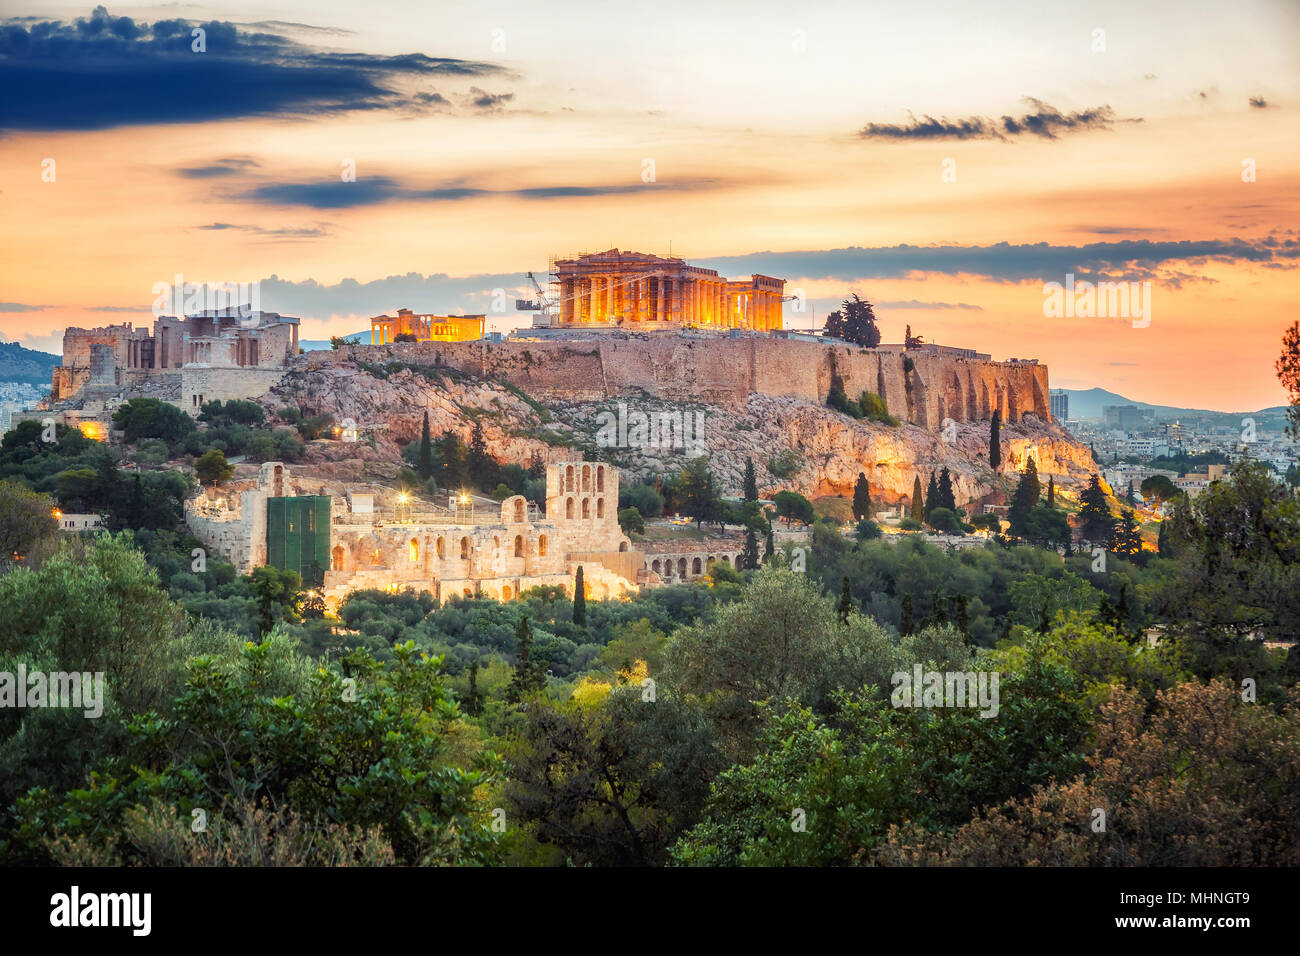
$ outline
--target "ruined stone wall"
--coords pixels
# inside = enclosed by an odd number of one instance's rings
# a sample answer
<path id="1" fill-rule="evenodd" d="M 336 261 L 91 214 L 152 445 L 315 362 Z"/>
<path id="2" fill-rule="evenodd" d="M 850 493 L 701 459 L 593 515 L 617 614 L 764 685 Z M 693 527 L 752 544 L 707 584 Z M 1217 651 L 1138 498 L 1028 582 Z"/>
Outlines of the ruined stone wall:
<path id="1" fill-rule="evenodd" d="M 309 353 L 297 360 L 311 366 L 354 360 L 381 363 L 395 360 L 418 364 L 441 363 L 478 377 L 504 379 L 541 400 L 594 401 L 643 391 L 665 400 L 742 407 L 752 392 L 824 403 L 836 376 L 851 398 L 866 390 L 882 396 L 894 418 L 938 429 L 946 417 L 959 422 L 987 420 L 996 408 L 1008 423 L 1030 413 L 1050 422 L 1047 367 L 1039 364 L 996 362 L 891 349 L 864 349 L 767 338 L 713 339 L 680 336 L 611 338 L 573 342 L 431 343 L 360 346 L 337 351 Z"/>
<path id="2" fill-rule="evenodd" d="M 250 399 L 262 395 L 278 384 L 285 374 L 285 369 L 279 368 L 240 367 L 233 368 L 186 366 L 181 371 L 181 398 L 177 404 L 188 413 L 198 416 L 202 404 L 214 400 Z"/>

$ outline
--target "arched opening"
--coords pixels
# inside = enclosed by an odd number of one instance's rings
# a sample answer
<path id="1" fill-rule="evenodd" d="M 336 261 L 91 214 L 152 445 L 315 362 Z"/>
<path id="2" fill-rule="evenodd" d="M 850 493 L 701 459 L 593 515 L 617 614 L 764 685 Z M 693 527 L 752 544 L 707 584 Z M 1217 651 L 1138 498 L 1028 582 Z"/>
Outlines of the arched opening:
<path id="1" fill-rule="evenodd" d="M 566 500 L 566 512 L 565 517 L 568 519 L 574 519 L 574 501 L 571 497 Z"/>
<path id="2" fill-rule="evenodd" d="M 730 556 L 726 555 L 722 555 L 721 558 L 722 563 L 731 566 L 731 561 Z"/>
<path id="3" fill-rule="evenodd" d="M 524 557 L 524 550 L 523 537 L 520 535 L 516 535 L 514 541 L 514 553 L 515 557 Z"/>
<path id="4" fill-rule="evenodd" d="M 540 535 L 538 539 L 538 552 L 539 556 L 545 556 L 547 552 L 547 539 L 546 535 Z"/>
<path id="5" fill-rule="evenodd" d="M 470 555 L 470 543 L 468 537 L 462 537 L 460 544 L 460 557 L 463 559 L 468 559 Z"/>
<path id="6" fill-rule="evenodd" d="M 602 498 L 597 499 L 597 518 L 604 518 L 605 514 L 604 499 Z"/>
<path id="7" fill-rule="evenodd" d="M 584 465 L 582 469 L 581 482 L 581 490 L 584 492 L 591 492 L 591 471 L 590 466 Z"/>
<path id="8" fill-rule="evenodd" d="M 687 574 L 687 564 L 686 559 L 683 557 L 678 560 L 678 573 L 680 577 L 685 578 Z"/>
<path id="9" fill-rule="evenodd" d="M 585 498 L 582 501 L 582 519 L 590 519 L 590 500 Z"/>
<path id="10" fill-rule="evenodd" d="M 415 538 L 411 538 L 408 545 L 409 556 L 409 560 L 414 563 L 419 561 L 419 541 Z"/>
<path id="11" fill-rule="evenodd" d="M 692 573 L 697 575 L 701 573 L 702 569 L 701 560 L 699 557 L 693 558 L 692 567 Z"/>
<path id="12" fill-rule="evenodd" d="M 341 545 L 337 545 L 332 550 L 332 568 L 335 572 L 344 570 L 345 549 Z"/>
<path id="13" fill-rule="evenodd" d="M 572 465 L 566 466 L 565 481 L 565 490 L 569 492 L 574 491 L 574 469 Z"/>
<path id="14" fill-rule="evenodd" d="M 661 571 L 661 562 L 657 559 L 652 562 L 652 570 L 658 575 Z"/>
<path id="15" fill-rule="evenodd" d="M 629 550 L 628 546 L 628 542 L 624 541 L 620 542 L 619 549 L 617 549 L 621 552 L 625 552 Z"/>
<path id="16" fill-rule="evenodd" d="M 437 556 L 440 560 L 445 558 L 445 542 L 444 538 L 440 536 L 436 542 L 436 552 Z"/>
<path id="17" fill-rule="evenodd" d="M 525 505 L 524 500 L 521 498 L 514 503 L 514 519 L 516 523 L 523 523 L 525 520 Z"/>
<path id="18" fill-rule="evenodd" d="M 502 601 L 510 601 L 512 597 L 512 592 L 510 586 L 506 585 L 503 585 L 502 590 Z"/>
<path id="19" fill-rule="evenodd" d="M 598 466 L 596 473 L 596 492 L 603 492 L 605 489 L 604 485 L 605 471 L 604 466 Z"/>

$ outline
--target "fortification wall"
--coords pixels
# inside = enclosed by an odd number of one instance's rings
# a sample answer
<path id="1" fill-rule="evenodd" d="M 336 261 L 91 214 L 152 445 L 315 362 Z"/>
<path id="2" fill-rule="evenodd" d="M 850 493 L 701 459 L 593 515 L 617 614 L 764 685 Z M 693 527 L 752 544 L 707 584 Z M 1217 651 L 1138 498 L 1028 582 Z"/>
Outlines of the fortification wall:
<path id="1" fill-rule="evenodd" d="M 850 398 L 865 390 L 884 397 L 890 413 L 898 419 L 938 429 L 946 417 L 959 422 L 989 419 L 996 408 L 1009 423 L 1030 412 L 1050 422 L 1047 367 L 1039 364 L 995 362 L 891 349 L 865 349 L 768 338 L 710 339 L 681 336 L 648 336 L 572 342 L 532 342 L 400 343 L 307 353 L 295 360 L 310 367 L 354 360 L 381 364 L 392 360 L 424 365 L 442 364 L 482 378 L 504 379 L 541 400 L 596 401 L 644 391 L 664 400 L 742 406 L 752 392 L 824 402 L 837 376 Z"/>
<path id="2" fill-rule="evenodd" d="M 241 367 L 237 368 L 220 367 L 186 366 L 180 371 L 181 385 L 181 398 L 177 404 L 188 413 L 198 416 L 202 404 L 215 400 L 250 399 L 264 394 L 280 382 L 285 374 L 284 368 Z"/>

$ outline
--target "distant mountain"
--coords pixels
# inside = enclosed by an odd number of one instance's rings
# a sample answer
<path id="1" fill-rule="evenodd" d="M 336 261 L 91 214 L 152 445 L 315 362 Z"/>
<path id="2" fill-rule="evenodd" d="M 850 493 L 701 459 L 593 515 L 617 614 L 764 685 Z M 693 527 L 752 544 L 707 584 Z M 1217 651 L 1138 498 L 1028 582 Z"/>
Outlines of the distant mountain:
<path id="1" fill-rule="evenodd" d="M 1260 416 L 1285 415 L 1286 406 L 1278 406 L 1254 411 L 1228 412 L 1217 410 L 1184 408 L 1172 406 L 1155 405 L 1130 399 L 1102 388 L 1093 388 L 1087 390 L 1061 389 L 1069 395 L 1069 418 L 1102 420 L 1104 406 L 1132 405 L 1139 408 L 1154 410 L 1156 419 L 1176 419 L 1196 416 L 1219 415 L 1230 417 L 1246 414 Z"/>
<path id="2" fill-rule="evenodd" d="M 309 340 L 299 339 L 299 347 L 306 351 L 325 350 L 331 350 L 331 345 L 329 340 Z M 357 344 L 369 344 L 368 339 L 370 332 L 364 331 L 343 336 L 347 339 Z"/>
<path id="3" fill-rule="evenodd" d="M 52 376 L 52 370 L 62 362 L 60 356 L 25 348 L 18 344 L 0 342 L 0 382 L 18 382 L 49 386 Z"/>

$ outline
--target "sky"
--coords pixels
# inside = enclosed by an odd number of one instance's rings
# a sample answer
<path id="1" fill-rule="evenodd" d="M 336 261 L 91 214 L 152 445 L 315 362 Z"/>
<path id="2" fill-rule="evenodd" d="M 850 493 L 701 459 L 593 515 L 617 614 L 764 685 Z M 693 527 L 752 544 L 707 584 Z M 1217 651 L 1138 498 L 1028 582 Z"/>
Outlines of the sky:
<path id="1" fill-rule="evenodd" d="M 786 326 L 813 329 L 850 292 L 872 301 L 885 342 L 901 342 L 906 326 L 929 341 L 1047 363 L 1053 387 L 1104 387 L 1138 401 L 1243 412 L 1286 402 L 1273 368 L 1300 290 L 1300 2 L 989 3 L 749 2 L 344 2 L 333 0 L 94 6 L 0 0 L 0 338 L 58 354 L 64 327 L 148 322 L 160 282 L 258 283 L 261 308 L 302 317 L 306 340 L 369 329 L 367 318 L 403 307 L 434 313 L 486 312 L 494 330 L 526 323 L 513 301 L 532 294 L 525 272 L 545 276 L 552 258 L 616 248 L 679 256 L 734 278 L 757 272 L 787 279 Z M 1123 281 L 1151 309 L 1116 316 L 1049 307 L 1052 285 Z"/>

